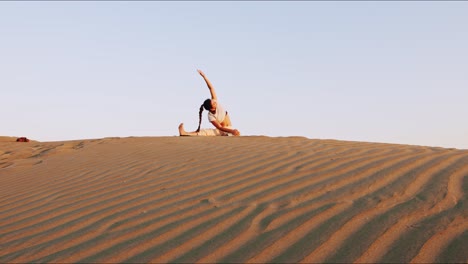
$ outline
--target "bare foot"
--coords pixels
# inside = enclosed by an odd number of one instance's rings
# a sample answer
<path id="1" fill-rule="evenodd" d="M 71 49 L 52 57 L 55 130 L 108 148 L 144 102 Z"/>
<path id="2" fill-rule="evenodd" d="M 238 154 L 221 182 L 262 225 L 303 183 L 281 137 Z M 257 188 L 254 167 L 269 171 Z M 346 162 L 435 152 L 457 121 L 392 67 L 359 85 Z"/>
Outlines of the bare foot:
<path id="1" fill-rule="evenodd" d="M 184 136 L 187 135 L 186 131 L 184 130 L 183 123 L 181 123 L 178 128 L 179 130 L 179 134 L 180 136 Z"/>

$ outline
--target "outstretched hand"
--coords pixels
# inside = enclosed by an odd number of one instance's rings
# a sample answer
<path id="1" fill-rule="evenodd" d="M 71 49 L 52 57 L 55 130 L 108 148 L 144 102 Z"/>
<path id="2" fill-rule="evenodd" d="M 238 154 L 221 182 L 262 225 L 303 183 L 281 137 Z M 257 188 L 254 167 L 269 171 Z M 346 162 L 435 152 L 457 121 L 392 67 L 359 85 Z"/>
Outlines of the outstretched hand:
<path id="1" fill-rule="evenodd" d="M 236 129 L 234 129 L 232 134 L 235 136 L 240 136 L 240 132 Z"/>
<path id="2" fill-rule="evenodd" d="M 205 77 L 205 74 L 199 69 L 197 69 L 197 72 L 203 77 Z"/>

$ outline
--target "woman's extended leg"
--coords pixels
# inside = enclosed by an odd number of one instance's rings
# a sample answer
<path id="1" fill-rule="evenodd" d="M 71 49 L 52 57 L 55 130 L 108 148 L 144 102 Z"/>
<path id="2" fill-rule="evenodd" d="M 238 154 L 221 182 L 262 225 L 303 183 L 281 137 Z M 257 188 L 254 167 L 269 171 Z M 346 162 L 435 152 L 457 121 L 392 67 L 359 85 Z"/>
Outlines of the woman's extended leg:
<path id="1" fill-rule="evenodd" d="M 194 131 L 195 132 L 188 132 L 184 130 L 183 123 L 181 123 L 178 128 L 179 130 L 179 135 L 182 136 L 222 136 L 223 134 L 222 132 L 217 129 L 202 129 L 198 132 Z"/>
<path id="2" fill-rule="evenodd" d="M 183 123 L 181 123 L 178 128 L 179 130 L 180 137 L 181 136 L 196 136 L 199 134 L 196 132 L 187 132 L 184 130 Z"/>

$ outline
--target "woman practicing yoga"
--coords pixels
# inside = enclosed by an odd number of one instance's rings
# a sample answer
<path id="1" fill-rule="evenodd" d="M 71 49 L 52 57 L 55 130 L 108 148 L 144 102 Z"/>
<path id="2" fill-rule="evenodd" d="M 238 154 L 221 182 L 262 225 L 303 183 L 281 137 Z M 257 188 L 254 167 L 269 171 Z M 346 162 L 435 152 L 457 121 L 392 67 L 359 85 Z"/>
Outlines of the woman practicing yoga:
<path id="1" fill-rule="evenodd" d="M 182 122 L 179 126 L 179 132 L 180 136 L 227 136 L 231 135 L 238 136 L 241 134 L 237 129 L 233 129 L 228 113 L 217 101 L 217 97 L 213 86 L 206 76 L 201 70 L 197 70 L 199 74 L 203 77 L 210 91 L 211 95 L 211 99 L 206 99 L 199 109 L 199 125 L 197 130 L 193 132 L 185 132 Z M 215 129 L 200 129 L 202 119 L 202 115 L 203 109 L 208 110 L 208 120 L 214 125 Z"/>

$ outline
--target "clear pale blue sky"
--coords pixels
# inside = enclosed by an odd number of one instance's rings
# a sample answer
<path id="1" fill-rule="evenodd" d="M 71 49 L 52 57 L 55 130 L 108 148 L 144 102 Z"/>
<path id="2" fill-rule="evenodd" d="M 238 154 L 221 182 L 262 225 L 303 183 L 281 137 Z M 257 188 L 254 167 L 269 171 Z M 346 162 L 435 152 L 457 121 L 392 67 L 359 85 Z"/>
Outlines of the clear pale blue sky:
<path id="1" fill-rule="evenodd" d="M 210 94 L 196 68 L 202 69 L 216 87 L 220 103 L 229 111 L 233 124 L 243 135 L 300 136 L 311 138 L 395 143 L 462 148 L 468 148 L 468 2 L 419 1 L 331 2 L 300 1 L 242 2 L 122 2 L 55 1 L 49 2 L 0 2 L 0 76 L 2 121 L 0 136 L 23 136 L 42 141 L 68 140 L 120 136 L 177 136 L 177 125 L 183 121 L 188 130 L 196 129 L 198 122 L 198 107 Z M 211 127 L 204 112 L 202 127 Z"/>

